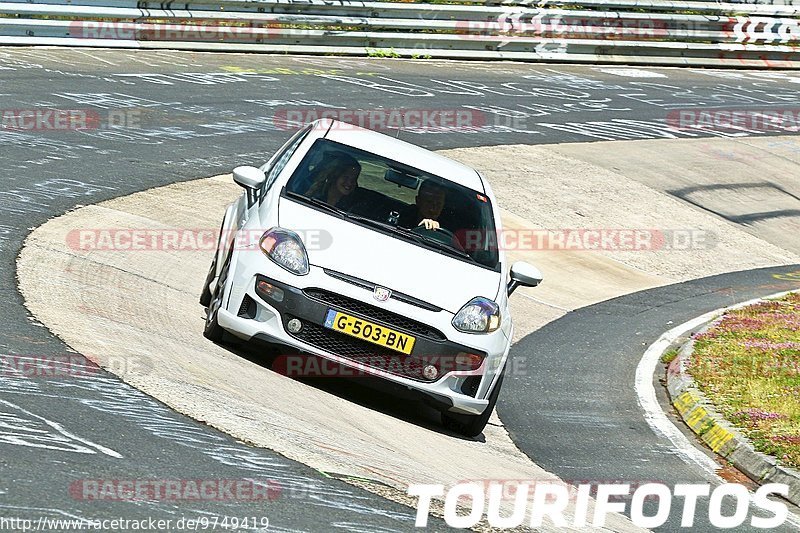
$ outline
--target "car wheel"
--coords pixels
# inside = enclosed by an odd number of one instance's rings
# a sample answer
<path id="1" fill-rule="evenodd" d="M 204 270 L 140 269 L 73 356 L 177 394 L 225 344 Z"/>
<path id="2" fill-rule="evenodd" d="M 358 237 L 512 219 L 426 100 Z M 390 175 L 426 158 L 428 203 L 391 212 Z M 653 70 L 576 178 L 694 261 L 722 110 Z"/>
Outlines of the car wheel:
<path id="1" fill-rule="evenodd" d="M 232 249 L 226 258 L 217 283 L 206 310 L 206 319 L 203 334 L 206 338 L 214 342 L 221 342 L 224 335 L 224 329 L 218 323 L 218 311 L 222 304 L 224 293 L 224 289 L 229 271 L 232 252 Z"/>
<path id="2" fill-rule="evenodd" d="M 449 412 L 442 412 L 442 423 L 447 428 L 466 437 L 475 437 L 481 434 L 489 420 L 496 404 L 503 381 L 504 375 L 504 369 L 489 397 L 489 402 L 483 413 L 479 415 L 475 415 L 457 414 Z"/>
<path id="3" fill-rule="evenodd" d="M 205 279 L 203 287 L 199 301 L 202 306 L 206 308 L 211 304 L 212 294 L 209 288 L 210 283 L 213 281 L 215 275 L 216 267 L 216 252 L 212 261 L 209 271 Z"/>

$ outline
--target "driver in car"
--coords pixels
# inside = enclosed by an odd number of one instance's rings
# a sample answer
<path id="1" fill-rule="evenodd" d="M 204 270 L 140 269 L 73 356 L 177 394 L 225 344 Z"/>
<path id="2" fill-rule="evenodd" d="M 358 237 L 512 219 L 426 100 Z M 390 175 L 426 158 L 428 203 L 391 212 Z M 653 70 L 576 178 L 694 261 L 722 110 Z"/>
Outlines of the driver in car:
<path id="1" fill-rule="evenodd" d="M 398 219 L 398 225 L 407 228 L 412 228 L 423 225 L 426 230 L 439 230 L 440 224 L 436 219 L 440 216 L 445 205 L 446 197 L 446 189 L 440 184 L 433 180 L 429 179 L 420 184 L 414 205 L 410 205 L 402 211 Z"/>

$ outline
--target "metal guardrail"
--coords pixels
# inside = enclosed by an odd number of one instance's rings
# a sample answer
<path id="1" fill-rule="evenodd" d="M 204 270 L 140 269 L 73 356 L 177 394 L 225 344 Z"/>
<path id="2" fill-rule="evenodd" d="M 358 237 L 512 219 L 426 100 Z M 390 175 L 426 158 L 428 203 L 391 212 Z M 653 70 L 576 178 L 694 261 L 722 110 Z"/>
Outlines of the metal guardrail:
<path id="1" fill-rule="evenodd" d="M 467 0 L 449 4 L 339 0 L 187 0 L 179 2 L 151 2 L 131 0 L 0 0 L 0 45 L 45 45 L 332 54 L 451 58 L 540 60 L 574 62 L 800 68 L 800 7 L 788 3 L 800 0 L 782 0 L 775 4 L 663 0 L 542 0 L 535 4 L 526 0 L 502 0 L 471 3 Z"/>
<path id="2" fill-rule="evenodd" d="M 513 7 L 517 6 L 534 7 L 542 7 L 546 5 L 552 5 L 567 4 L 570 2 L 559 0 L 555 1 L 541 0 L 485 0 L 481 1 L 471 0 L 448 0 L 449 3 L 462 4 L 477 4 Z M 720 0 L 696 0 L 692 3 L 721 4 L 754 5 L 775 5 L 784 6 L 800 5 L 800 0 L 728 0 L 724 2 Z M 596 3 L 610 4 L 614 5 L 614 2 L 605 2 L 601 0 Z M 657 2 L 661 4 L 666 3 L 687 3 L 685 2 Z M 586 5 L 583 1 L 581 4 Z"/>

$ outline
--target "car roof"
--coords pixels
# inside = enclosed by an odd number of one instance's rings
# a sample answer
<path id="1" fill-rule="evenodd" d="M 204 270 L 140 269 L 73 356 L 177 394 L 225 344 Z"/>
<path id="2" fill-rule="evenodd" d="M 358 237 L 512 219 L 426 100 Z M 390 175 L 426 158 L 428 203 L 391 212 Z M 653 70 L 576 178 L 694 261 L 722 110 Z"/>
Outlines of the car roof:
<path id="1" fill-rule="evenodd" d="M 325 138 L 333 141 L 369 152 L 410 166 L 480 192 L 485 193 L 482 179 L 476 170 L 468 166 L 418 146 L 381 133 L 356 126 L 348 123 L 330 119 L 320 119 L 316 127 L 328 129 Z"/>

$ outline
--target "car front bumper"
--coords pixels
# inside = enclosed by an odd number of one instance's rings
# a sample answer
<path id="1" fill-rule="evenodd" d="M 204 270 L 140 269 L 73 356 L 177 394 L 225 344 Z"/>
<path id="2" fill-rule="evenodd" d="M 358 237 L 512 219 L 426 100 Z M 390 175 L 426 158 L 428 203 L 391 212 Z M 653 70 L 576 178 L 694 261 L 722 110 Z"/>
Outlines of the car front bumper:
<path id="1" fill-rule="evenodd" d="M 408 320 L 402 328 L 381 314 L 379 319 L 369 313 L 370 308 L 383 311 L 353 295 L 352 291 L 360 289 L 349 286 L 336 286 L 337 281 L 325 279 L 325 283 L 314 283 L 314 275 L 308 281 L 312 286 L 301 289 L 279 280 L 259 274 L 239 272 L 237 283 L 232 285 L 227 305 L 220 309 L 218 319 L 220 326 L 243 339 L 258 339 L 330 360 L 355 372 L 343 372 L 338 375 L 376 376 L 422 396 L 424 400 L 442 410 L 467 414 L 481 414 L 488 404 L 487 398 L 497 375 L 508 354 L 509 342 L 497 342 L 496 335 L 484 350 L 454 342 L 431 325 L 429 333 L 419 327 L 428 323 Z M 330 308 L 415 336 L 416 340 L 412 353 L 408 356 L 346 335 L 324 327 L 325 317 Z M 455 356 L 465 353 L 484 355 L 483 363 L 476 370 L 467 370 L 455 363 Z M 282 292 L 280 300 L 255 289 L 258 280 L 264 280 Z M 441 367 L 441 375 L 433 380 L 426 380 L 420 371 L 426 363 Z M 302 325 L 300 332 L 290 333 L 286 324 L 296 318 Z M 314 268 L 318 282 L 323 269 Z M 326 298 L 324 294 L 342 297 L 338 299 Z M 363 306 L 353 310 L 352 301 Z M 294 353 L 287 353 L 286 358 L 299 357 Z M 469 339 L 483 340 L 477 335 Z"/>

